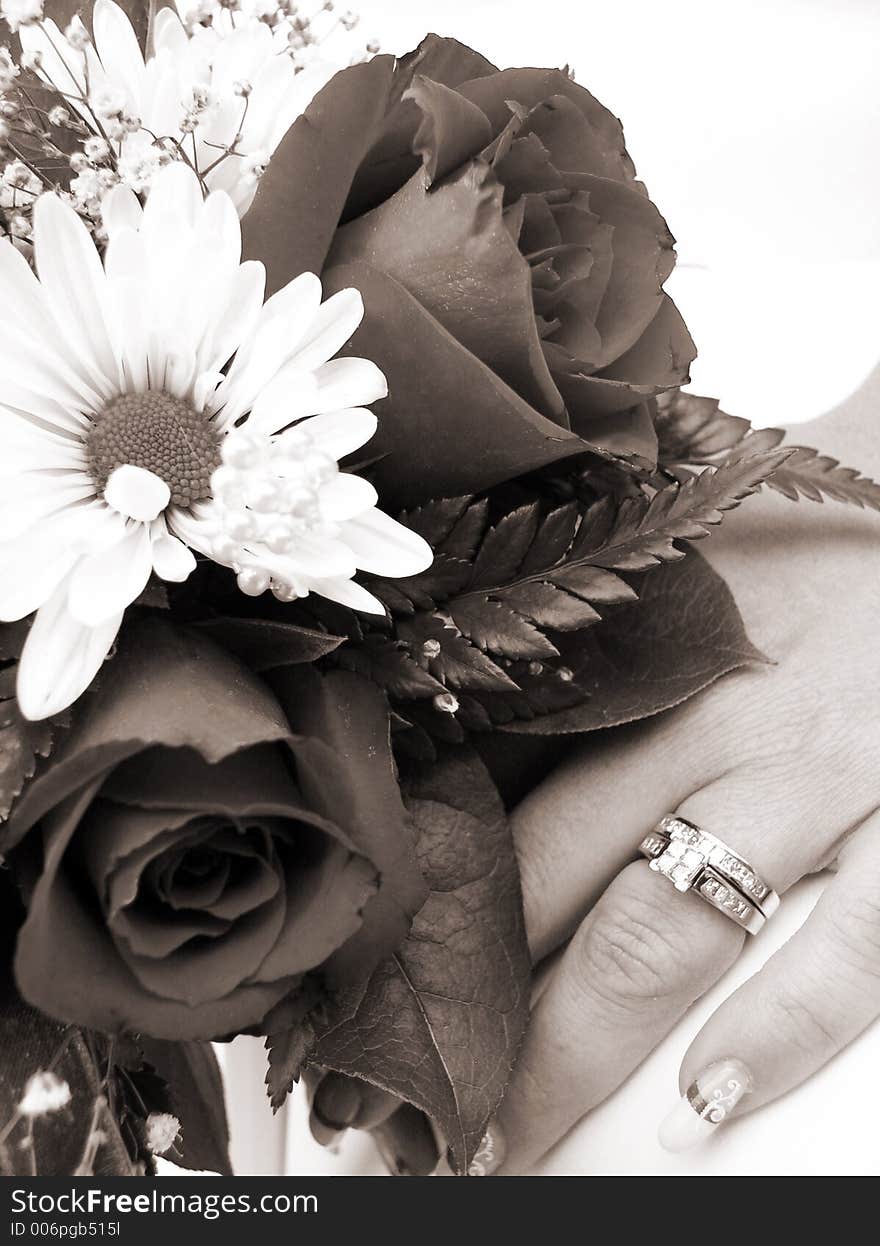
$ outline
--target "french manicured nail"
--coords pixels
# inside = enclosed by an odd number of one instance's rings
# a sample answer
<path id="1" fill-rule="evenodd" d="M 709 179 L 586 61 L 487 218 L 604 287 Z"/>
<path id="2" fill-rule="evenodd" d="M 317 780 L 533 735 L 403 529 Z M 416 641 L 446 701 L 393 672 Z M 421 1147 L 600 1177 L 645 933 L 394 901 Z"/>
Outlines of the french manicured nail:
<path id="1" fill-rule="evenodd" d="M 499 1125 L 493 1121 L 489 1126 L 468 1168 L 468 1177 L 479 1177 L 492 1175 L 502 1164 L 506 1155 L 506 1145 L 503 1133 Z"/>
<path id="2" fill-rule="evenodd" d="M 667 1151 L 681 1152 L 699 1144 L 712 1135 L 716 1128 L 729 1118 L 743 1097 L 752 1090 L 752 1081 L 748 1069 L 738 1060 L 726 1059 L 713 1064 L 700 1073 L 661 1125 L 659 1131 L 659 1141 Z"/>

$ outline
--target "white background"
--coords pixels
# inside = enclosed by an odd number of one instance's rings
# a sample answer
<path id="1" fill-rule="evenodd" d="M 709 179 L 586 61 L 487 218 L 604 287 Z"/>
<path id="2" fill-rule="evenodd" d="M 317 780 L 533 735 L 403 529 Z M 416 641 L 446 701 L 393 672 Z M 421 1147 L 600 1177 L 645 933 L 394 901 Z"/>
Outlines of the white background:
<path id="1" fill-rule="evenodd" d="M 573 65 L 579 81 L 624 120 L 628 146 L 643 179 L 679 241 L 680 264 L 669 285 L 700 348 L 691 389 L 720 397 L 726 409 L 767 425 L 812 419 L 856 390 L 880 356 L 880 84 L 880 0 L 540 0 L 446 0 L 438 2 L 362 0 L 363 34 L 378 34 L 384 50 L 406 52 L 429 30 L 457 36 L 501 65 Z M 719 1133 L 703 1150 L 669 1157 L 655 1143 L 656 1126 L 675 1098 L 679 1059 L 712 1007 L 791 933 L 816 898 L 815 880 L 787 896 L 782 911 L 725 982 L 697 1007 L 634 1077 L 560 1147 L 542 1171 L 567 1174 L 880 1173 L 880 1153 L 872 1111 L 880 1037 L 876 1028 L 801 1091 Z M 335 1157 L 312 1144 L 304 1127 L 304 1104 L 295 1102 L 284 1133 L 256 1094 L 265 1066 L 256 1040 L 244 1040 L 230 1054 L 235 1159 L 238 1172 L 344 1173 L 378 1171 L 365 1140 L 350 1134 Z"/>

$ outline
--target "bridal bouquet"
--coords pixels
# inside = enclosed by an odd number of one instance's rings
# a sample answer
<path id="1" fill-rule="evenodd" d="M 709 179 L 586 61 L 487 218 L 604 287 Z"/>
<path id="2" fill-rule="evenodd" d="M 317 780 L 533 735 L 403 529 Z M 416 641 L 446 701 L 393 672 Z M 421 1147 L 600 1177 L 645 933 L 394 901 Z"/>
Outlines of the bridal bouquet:
<path id="1" fill-rule="evenodd" d="M 277 1109 L 305 1068 L 337 1071 L 382 1087 L 431 1118 L 458 1173 L 467 1172 L 507 1083 L 529 1014 L 530 966 L 507 809 L 560 757 L 567 737 L 629 723 L 677 705 L 735 667 L 759 661 L 727 587 L 691 544 L 759 488 L 880 508 L 880 486 L 682 390 L 696 350 L 664 283 L 674 264 L 673 237 L 636 175 L 617 120 L 564 70 L 499 69 L 465 45 L 431 36 L 401 59 L 352 44 L 355 18 L 325 3 L 307 14 L 289 0 L 196 0 L 157 10 L 145 0 L 97 0 L 78 16 L 69 0 L 0 0 L 8 44 L 0 49 L 0 811 L 3 950 L 0 1169 L 9 1173 L 151 1173 L 157 1153 L 189 1167 L 228 1171 L 221 1081 L 210 1042 L 244 1033 L 266 1036 L 268 1094 Z"/>

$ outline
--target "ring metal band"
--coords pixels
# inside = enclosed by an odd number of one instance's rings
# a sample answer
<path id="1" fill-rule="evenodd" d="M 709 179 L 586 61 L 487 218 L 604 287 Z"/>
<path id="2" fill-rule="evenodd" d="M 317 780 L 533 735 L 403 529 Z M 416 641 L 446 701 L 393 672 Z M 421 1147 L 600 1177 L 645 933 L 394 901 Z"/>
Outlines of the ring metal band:
<path id="1" fill-rule="evenodd" d="M 650 868 L 664 874 L 680 892 L 693 891 L 751 934 L 756 934 L 779 907 L 779 895 L 763 882 L 750 864 L 716 837 L 680 817 L 670 815 L 663 818 L 656 828 L 642 840 L 639 851 L 650 860 Z"/>

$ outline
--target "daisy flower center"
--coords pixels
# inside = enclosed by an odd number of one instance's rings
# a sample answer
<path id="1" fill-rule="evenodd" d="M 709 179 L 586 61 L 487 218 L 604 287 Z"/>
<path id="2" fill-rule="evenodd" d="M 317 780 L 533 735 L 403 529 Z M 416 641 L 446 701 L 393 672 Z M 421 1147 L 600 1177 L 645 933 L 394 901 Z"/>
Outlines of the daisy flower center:
<path id="1" fill-rule="evenodd" d="M 118 467 L 129 465 L 149 471 L 165 482 L 169 488 L 171 504 L 185 508 L 210 495 L 210 477 L 220 463 L 220 439 L 210 422 L 188 403 L 161 391 L 123 394 L 109 403 L 97 417 L 86 439 L 88 466 L 99 493 L 103 494 L 108 479 Z"/>

